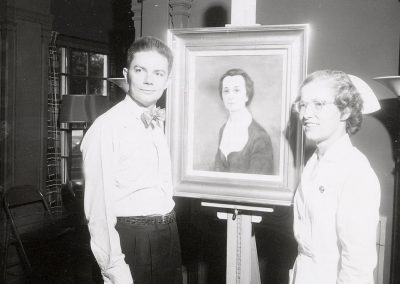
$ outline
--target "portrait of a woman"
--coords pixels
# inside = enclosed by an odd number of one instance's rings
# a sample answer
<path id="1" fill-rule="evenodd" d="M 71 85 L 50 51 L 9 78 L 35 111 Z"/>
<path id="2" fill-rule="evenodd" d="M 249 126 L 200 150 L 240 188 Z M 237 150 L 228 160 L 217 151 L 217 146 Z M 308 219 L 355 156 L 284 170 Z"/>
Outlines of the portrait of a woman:
<path id="1" fill-rule="evenodd" d="M 222 126 L 219 132 L 218 149 L 215 158 L 215 171 L 222 172 L 254 174 L 269 175 L 274 174 L 274 170 L 273 151 L 270 137 L 266 130 L 254 119 L 248 107 L 251 102 L 254 95 L 254 82 L 244 70 L 240 69 L 230 69 L 219 79 L 219 94 L 228 113 L 228 119 Z"/>

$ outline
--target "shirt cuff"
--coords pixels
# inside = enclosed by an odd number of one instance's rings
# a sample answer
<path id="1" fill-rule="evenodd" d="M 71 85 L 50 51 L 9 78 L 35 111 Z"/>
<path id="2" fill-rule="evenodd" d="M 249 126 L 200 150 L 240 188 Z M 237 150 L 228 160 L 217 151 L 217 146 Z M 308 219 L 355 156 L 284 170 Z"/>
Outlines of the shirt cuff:
<path id="1" fill-rule="evenodd" d="M 104 284 L 133 284 L 133 281 L 131 272 L 129 266 L 125 263 L 123 263 L 108 269 L 106 271 L 102 271 L 103 281 L 104 279 Z"/>

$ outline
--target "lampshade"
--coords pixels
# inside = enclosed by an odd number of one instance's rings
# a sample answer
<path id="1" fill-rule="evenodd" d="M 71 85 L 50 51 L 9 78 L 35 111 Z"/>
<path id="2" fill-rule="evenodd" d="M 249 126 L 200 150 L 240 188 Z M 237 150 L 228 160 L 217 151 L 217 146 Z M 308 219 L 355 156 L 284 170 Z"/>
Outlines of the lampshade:
<path id="1" fill-rule="evenodd" d="M 127 93 L 129 89 L 129 86 L 125 78 L 108 78 L 107 80 L 115 84 L 121 88 L 125 93 Z"/>
<path id="2" fill-rule="evenodd" d="M 60 123 L 90 123 L 94 121 L 97 117 L 107 111 L 110 105 L 109 102 L 108 97 L 99 95 L 64 95 L 62 99 L 60 116 L 59 119 Z"/>
<path id="3" fill-rule="evenodd" d="M 388 89 L 392 91 L 395 95 L 400 96 L 400 76 L 387 76 L 383 77 L 378 77 L 372 78 L 377 81 L 388 88 Z"/>

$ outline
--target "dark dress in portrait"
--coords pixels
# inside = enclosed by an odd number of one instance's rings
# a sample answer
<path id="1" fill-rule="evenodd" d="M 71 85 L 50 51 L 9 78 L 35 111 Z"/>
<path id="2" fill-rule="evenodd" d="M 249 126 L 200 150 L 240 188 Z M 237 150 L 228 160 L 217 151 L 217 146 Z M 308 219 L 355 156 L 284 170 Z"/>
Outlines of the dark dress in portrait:
<path id="1" fill-rule="evenodd" d="M 249 136 L 246 144 L 242 150 L 237 152 L 231 152 L 226 159 L 219 147 L 215 160 L 215 171 L 237 173 L 258 174 L 269 175 L 274 174 L 273 153 L 272 145 L 270 137 L 264 128 L 253 119 L 248 128 L 248 132 Z M 219 134 L 219 141 L 218 146 L 221 143 L 222 135 L 226 125 L 226 122 L 221 128 Z"/>

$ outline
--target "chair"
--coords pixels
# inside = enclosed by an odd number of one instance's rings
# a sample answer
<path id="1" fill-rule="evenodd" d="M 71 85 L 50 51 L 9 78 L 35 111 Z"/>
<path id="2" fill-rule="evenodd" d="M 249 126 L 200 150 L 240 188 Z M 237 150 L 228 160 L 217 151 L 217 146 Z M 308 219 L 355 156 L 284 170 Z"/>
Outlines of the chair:
<path id="1" fill-rule="evenodd" d="M 33 186 L 27 185 L 9 187 L 3 195 L 3 207 L 5 211 L 5 219 L 6 219 L 4 248 L 2 264 L 3 264 L 3 283 L 6 283 L 8 268 L 13 265 L 8 263 L 9 246 L 15 246 L 21 263 L 28 278 L 32 272 L 32 264 L 27 252 L 26 246 L 31 245 L 30 247 L 35 248 L 35 253 L 32 257 L 40 260 L 39 254 L 47 249 L 43 250 L 40 248 L 45 248 L 46 244 L 64 235 L 68 232 L 72 230 L 71 227 L 67 227 L 54 216 L 46 200 L 40 191 Z"/>

